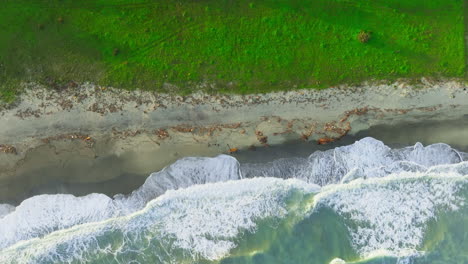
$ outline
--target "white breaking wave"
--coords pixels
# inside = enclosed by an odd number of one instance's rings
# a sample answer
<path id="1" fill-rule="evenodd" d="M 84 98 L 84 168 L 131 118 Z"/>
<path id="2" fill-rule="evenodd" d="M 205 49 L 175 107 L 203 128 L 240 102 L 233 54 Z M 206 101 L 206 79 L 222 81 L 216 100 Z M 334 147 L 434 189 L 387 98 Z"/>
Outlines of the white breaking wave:
<path id="1" fill-rule="evenodd" d="M 242 178 L 238 161 L 233 157 L 225 155 L 220 155 L 214 158 L 196 157 L 191 157 L 180 159 L 173 164 L 156 173 L 151 174 L 142 186 L 127 197 L 118 194 L 115 198 L 122 205 L 121 207 L 132 211 L 143 208 L 147 202 L 163 194 L 168 190 L 174 190 L 187 187 L 198 184 L 202 184 L 232 180 L 238 180 Z"/>
<path id="2" fill-rule="evenodd" d="M 228 254 L 236 245 L 233 240 L 243 232 L 254 232 L 258 221 L 269 218 L 280 219 L 287 217 L 292 211 L 296 215 L 304 214 L 309 210 L 308 206 L 302 209 L 297 205 L 305 200 L 305 196 L 319 191 L 320 187 L 292 179 L 288 180 L 269 178 L 257 178 L 219 183 L 211 183 L 168 192 L 152 201 L 141 211 L 127 216 L 112 218 L 102 222 L 92 223 L 54 232 L 40 239 L 32 239 L 0 251 L 0 263 L 9 263 L 13 260 L 17 263 L 68 262 L 74 261 L 85 263 L 94 256 L 101 254 L 110 256 L 120 263 L 125 263 L 125 255 L 133 252 L 142 253 L 147 250 L 153 253 L 164 248 L 167 257 L 171 257 L 171 249 L 178 248 L 184 250 L 194 258 L 218 259 Z M 101 238 L 110 234 L 119 238 L 120 242 L 116 247 L 113 241 L 102 241 Z M 167 259 L 160 262 L 177 261 Z M 290 203 L 293 196 L 296 202 Z"/>
<path id="3" fill-rule="evenodd" d="M 0 204 L 0 219 L 6 215 L 14 211 L 15 209 L 15 207 L 9 204 Z"/>
<path id="4" fill-rule="evenodd" d="M 159 172 L 151 174 L 142 187 L 135 191 L 129 196 L 117 195 L 114 200 L 103 194 L 92 194 L 81 197 L 76 197 L 72 195 L 43 195 L 35 196 L 25 200 L 16 208 L 10 205 L 1 205 L 0 210 L 0 250 L 19 241 L 43 236 L 57 230 L 68 228 L 76 225 L 104 220 L 109 218 L 128 214 L 143 208 L 149 201 L 163 194 L 168 190 L 182 188 L 197 184 L 240 179 L 241 177 L 237 160 L 227 155 L 221 155 L 213 158 L 185 158 L 178 161 Z"/>
<path id="5" fill-rule="evenodd" d="M 334 258 L 336 259 L 331 260 L 329 264 L 345 264 L 347 263 L 343 260 L 339 258 Z"/>
<path id="6" fill-rule="evenodd" d="M 289 158 L 281 159 L 265 164 L 246 164 L 241 167 L 242 172 L 246 177 L 253 176 L 264 176 L 286 178 L 296 178 L 323 186 L 330 184 L 335 184 L 345 179 L 345 182 L 357 178 L 383 177 L 390 174 L 405 171 L 421 172 L 426 171 L 428 167 L 444 164 L 454 164 L 463 161 L 463 157 L 467 157 L 466 153 L 460 153 L 453 149 L 449 145 L 441 143 L 435 144 L 424 147 L 421 143 L 417 143 L 413 146 L 400 149 L 392 149 L 380 141 L 373 138 L 368 137 L 357 141 L 351 145 L 339 147 L 325 151 L 316 151 L 307 158 Z"/>
<path id="7" fill-rule="evenodd" d="M 468 168 L 468 161 L 454 165 L 437 166 L 425 173 L 415 172 L 404 172 L 390 175 L 384 178 L 360 179 L 344 184 L 327 186 L 314 198 L 315 202 L 314 210 L 318 210 L 323 207 L 329 207 L 338 213 L 348 225 L 348 229 L 351 234 L 352 246 L 364 257 L 368 257 L 372 252 L 384 250 L 396 256 L 407 256 L 417 252 L 424 238 L 424 232 L 428 221 L 435 218 L 438 212 L 442 210 L 456 210 L 465 205 L 464 197 L 458 193 L 460 189 L 465 187 L 468 182 L 468 177 L 466 173 L 459 174 L 455 171 L 467 172 Z"/>
<path id="8" fill-rule="evenodd" d="M 393 150 L 376 139 L 366 138 L 351 145 L 314 153 L 307 159 L 295 158 L 279 160 L 265 165 L 248 165 L 241 167 L 234 157 L 223 155 L 212 158 L 183 158 L 159 172 L 150 175 L 143 186 L 128 196 L 116 195 L 113 199 L 101 194 L 93 194 L 82 197 L 75 197 L 71 195 L 40 195 L 26 200 L 16 208 L 8 205 L 0 205 L 0 263 L 7 263 L 13 259 L 22 259 L 24 263 L 39 263 L 44 260 L 62 262 L 76 259 L 83 262 L 93 254 L 115 255 L 123 258 L 144 250 L 160 250 L 160 256 L 171 256 L 166 251 L 182 249 L 193 258 L 217 259 L 227 254 L 237 244 L 232 240 L 244 230 L 254 232 L 258 220 L 271 217 L 278 218 L 286 217 L 288 209 L 284 200 L 291 192 L 300 191 L 304 195 L 319 191 L 317 184 L 324 186 L 324 190 L 314 198 L 318 208 L 325 206 L 333 209 L 347 221 L 354 221 L 349 227 L 354 248 L 363 255 L 383 249 L 399 256 L 417 250 L 423 238 L 425 225 L 428 220 L 433 219 L 440 208 L 454 210 L 463 205 L 463 200 L 456 194 L 468 172 L 467 162 L 461 162 L 468 157 L 467 153 L 460 153 L 445 144 L 436 144 L 424 147 L 419 143 L 411 147 Z M 294 180 L 282 180 L 273 178 L 242 180 L 243 176 L 271 176 L 283 178 L 299 178 Z M 119 239 L 114 242 L 99 242 L 101 238 L 111 234 Z M 130 247 L 142 243 L 148 245 L 142 249 Z"/>
<path id="9" fill-rule="evenodd" d="M 102 194 L 92 194 L 82 197 L 76 197 L 72 195 L 41 195 L 30 198 L 21 203 L 14 211 L 0 219 L 0 249 L 4 248 L 22 240 L 26 240 L 48 234 L 54 231 L 72 227 L 80 224 L 104 220 L 114 216 L 119 215 L 119 211 L 114 205 L 112 199 Z"/>
<path id="10" fill-rule="evenodd" d="M 230 240 L 238 235 L 240 230 L 254 231 L 256 227 L 256 221 L 270 217 L 285 218 L 289 212 L 287 201 L 293 191 L 298 191 L 302 196 L 320 191 L 320 186 L 311 185 L 295 179 L 285 180 L 270 178 L 256 178 L 241 181 L 203 185 L 199 185 L 186 189 L 182 192 L 170 191 L 158 203 L 165 204 L 165 200 L 175 204 L 169 207 L 164 205 L 165 217 L 162 227 L 162 232 L 168 235 L 173 235 L 177 238 L 176 244 L 181 248 L 198 253 L 209 259 L 217 259 L 227 254 L 236 245 Z M 179 210 L 172 211 L 175 207 Z"/>

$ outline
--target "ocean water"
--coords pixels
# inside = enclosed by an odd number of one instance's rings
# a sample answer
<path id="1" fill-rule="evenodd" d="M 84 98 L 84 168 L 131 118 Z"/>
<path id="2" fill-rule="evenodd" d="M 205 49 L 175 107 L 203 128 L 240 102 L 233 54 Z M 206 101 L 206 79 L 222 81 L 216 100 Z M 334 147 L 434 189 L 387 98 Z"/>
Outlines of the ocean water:
<path id="1" fill-rule="evenodd" d="M 223 155 L 212 158 L 195 157 L 182 159 L 160 171 L 150 175 L 142 186 L 128 195 L 107 196 L 103 194 L 91 194 L 80 197 L 63 194 L 33 196 L 15 207 L 7 204 L 0 205 L 0 263 L 266 263 L 371 263 L 375 264 L 392 263 L 468 263 L 468 154 L 441 143 L 425 146 L 419 143 L 408 147 L 392 149 L 379 140 L 368 137 L 349 145 L 312 153 L 308 158 L 289 157 L 266 163 L 239 163 L 234 157 Z"/>

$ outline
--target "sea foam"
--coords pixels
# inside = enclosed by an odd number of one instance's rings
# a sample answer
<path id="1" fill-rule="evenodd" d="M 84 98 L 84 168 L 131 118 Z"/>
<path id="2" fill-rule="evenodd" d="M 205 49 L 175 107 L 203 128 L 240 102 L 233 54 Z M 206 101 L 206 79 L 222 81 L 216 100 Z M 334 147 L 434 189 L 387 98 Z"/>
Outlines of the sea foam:
<path id="1" fill-rule="evenodd" d="M 238 161 L 233 157 L 225 155 L 220 155 L 214 158 L 198 157 L 191 157 L 180 159 L 173 164 L 156 173 L 151 174 L 140 188 L 136 190 L 129 196 L 118 195 L 114 198 L 120 203 L 124 205 L 120 206 L 129 210 L 135 210 L 143 208 L 147 202 L 163 194 L 168 190 L 174 190 L 187 187 L 198 184 L 202 184 L 232 180 L 237 180 L 242 178 Z"/>
<path id="2" fill-rule="evenodd" d="M 100 221 L 120 214 L 114 205 L 112 199 L 102 194 L 92 194 L 82 197 L 77 197 L 70 195 L 56 194 L 58 195 L 43 195 L 35 196 L 24 201 L 11 212 L 0 219 L 0 249 L 7 247 L 19 241 L 43 236 L 52 232 L 88 222 Z"/>
<path id="3" fill-rule="evenodd" d="M 228 254 L 230 250 L 236 246 L 236 238 L 244 232 L 254 232 L 258 221 L 266 219 L 283 219 L 293 212 L 296 216 L 308 212 L 296 204 L 303 202 L 305 196 L 319 191 L 320 187 L 297 180 L 285 180 L 270 178 L 257 178 L 219 183 L 210 183 L 167 192 L 149 203 L 144 209 L 127 216 L 111 218 L 105 221 L 91 223 L 51 233 L 40 239 L 32 239 L 0 251 L 0 263 L 9 263 L 15 259 L 18 263 L 67 262 L 75 261 L 82 263 L 92 260 L 95 255 L 104 260 L 108 259 L 122 262 L 132 260 L 135 254 L 156 254 L 161 257 L 160 261 L 170 263 L 177 261 L 175 252 L 183 251 L 195 260 L 201 258 L 213 260 L 218 259 Z M 110 236 L 117 240 L 104 238 Z M 290 201 L 293 196 L 295 202 Z"/>
<path id="4" fill-rule="evenodd" d="M 418 143 L 411 147 L 393 150 L 374 138 L 365 138 L 351 145 L 314 153 L 307 158 L 286 158 L 266 164 L 254 164 L 240 165 L 233 157 L 222 155 L 212 158 L 183 158 L 159 172 L 151 174 L 144 185 L 128 196 L 120 195 L 110 198 L 102 194 L 92 194 L 82 197 L 75 197 L 71 195 L 39 195 L 26 200 L 16 208 L 0 204 L 0 262 L 7 263 L 19 258 L 25 263 L 68 262 L 74 259 L 83 262 L 93 258 L 93 254 L 123 260 L 136 259 L 139 253 L 149 249 L 151 255 L 171 261 L 171 251 L 181 250 L 192 259 L 202 258 L 217 259 L 229 253 L 236 245 L 235 239 L 243 232 L 254 232 L 258 221 L 268 218 L 284 218 L 291 212 L 285 201 L 293 193 L 298 193 L 303 197 L 319 191 L 317 184 L 326 187 L 314 198 L 317 208 L 324 206 L 331 208 L 347 222 L 353 245 L 362 256 L 381 250 L 401 255 L 418 249 L 423 238 L 426 223 L 437 216 L 438 210 L 455 210 L 465 202 L 456 194 L 466 180 L 468 166 L 462 161 L 468 157 L 466 153 L 460 153 L 445 144 L 434 144 L 425 147 Z M 267 176 L 298 179 L 285 180 L 270 178 L 247 180 L 242 177 Z"/>
<path id="5" fill-rule="evenodd" d="M 15 210 L 15 207 L 9 204 L 0 204 L 0 219 L 6 215 L 10 213 Z"/>
<path id="6" fill-rule="evenodd" d="M 413 146 L 399 149 L 392 149 L 380 141 L 373 138 L 368 137 L 357 141 L 351 145 L 339 147 L 325 151 L 317 151 L 313 153 L 307 158 L 286 158 L 280 159 L 264 164 L 243 164 L 241 168 L 243 175 L 247 177 L 254 176 L 264 176 L 284 178 L 298 178 L 310 183 L 314 183 L 322 186 L 339 183 L 345 179 L 344 182 L 357 178 L 383 177 L 395 173 L 406 171 L 421 172 L 426 171 L 428 167 L 443 164 L 453 164 L 461 162 L 466 155 L 455 150 L 448 145 L 442 143 L 434 144 L 424 147 L 421 143 L 417 143 Z"/>
<path id="7" fill-rule="evenodd" d="M 185 158 L 178 161 L 159 172 L 150 175 L 143 186 L 128 196 L 118 195 L 113 199 L 103 194 L 92 194 L 81 197 L 76 197 L 72 195 L 39 195 L 25 200 L 17 207 L 5 204 L 0 207 L 0 250 L 19 241 L 42 236 L 54 231 L 71 227 L 75 225 L 103 220 L 109 218 L 132 213 L 144 207 L 147 202 L 163 194 L 168 190 L 178 189 L 197 184 L 240 179 L 239 164 L 234 158 L 226 155 L 221 155 L 213 158 Z"/>
<path id="8" fill-rule="evenodd" d="M 363 257 L 368 257 L 372 252 L 384 250 L 396 256 L 404 256 L 414 254 L 419 250 L 424 237 L 427 222 L 435 218 L 440 211 L 454 211 L 465 205 L 465 197 L 459 193 L 462 188 L 466 188 L 468 181 L 468 175 L 457 173 L 452 170 L 443 173 L 437 172 L 438 167 L 434 167 L 428 172 L 403 172 L 390 175 L 384 178 L 358 179 L 345 184 L 327 186 L 323 188 L 321 193 L 316 196 L 314 210 L 318 210 L 323 207 L 331 208 L 339 214 L 347 225 L 350 233 L 353 246 Z M 468 161 L 460 164 L 443 166 L 444 170 L 449 167 L 457 167 L 465 172 L 468 167 Z"/>

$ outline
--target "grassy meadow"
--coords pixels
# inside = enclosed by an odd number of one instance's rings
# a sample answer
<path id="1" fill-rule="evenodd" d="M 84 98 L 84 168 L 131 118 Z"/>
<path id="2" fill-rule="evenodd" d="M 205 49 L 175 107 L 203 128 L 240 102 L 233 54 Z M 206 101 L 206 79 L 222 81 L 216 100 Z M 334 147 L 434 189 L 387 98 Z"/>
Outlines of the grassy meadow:
<path id="1" fill-rule="evenodd" d="M 423 76 L 446 77 L 464 77 L 465 69 L 464 20 L 463 1 L 455 0 L 220 0 L 2 0 L 0 11 L 0 100 L 9 101 L 14 99 L 21 81 L 36 81 L 58 87 L 71 81 L 82 82 L 86 81 L 128 89 L 144 89 L 186 94 L 192 92 L 199 83 L 213 83 L 214 87 L 204 88 L 206 92 L 249 93 L 309 87 L 322 88 L 344 83 L 357 83 L 370 79 L 417 78 Z M 370 38 L 366 44 L 358 41 L 357 34 L 362 31 L 369 32 Z M 169 89 L 164 83 L 177 84 Z"/>

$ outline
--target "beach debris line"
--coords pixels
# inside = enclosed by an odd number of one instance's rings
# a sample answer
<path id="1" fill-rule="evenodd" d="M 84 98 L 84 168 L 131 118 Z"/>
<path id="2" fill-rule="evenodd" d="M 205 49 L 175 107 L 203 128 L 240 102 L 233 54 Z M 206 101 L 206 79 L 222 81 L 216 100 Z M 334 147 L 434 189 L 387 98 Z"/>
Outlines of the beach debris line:
<path id="1" fill-rule="evenodd" d="M 8 154 L 12 154 L 16 155 L 17 153 L 17 151 L 15 147 L 11 145 L 1 144 L 0 145 L 0 152 L 2 152 Z"/>
<path id="2" fill-rule="evenodd" d="M 164 139 L 169 137 L 169 134 L 166 129 L 159 129 L 155 131 L 155 132 L 159 139 Z"/>
<path id="3" fill-rule="evenodd" d="M 91 136 L 84 134 L 74 133 L 70 133 L 72 134 L 63 134 L 55 136 L 45 138 L 41 139 L 42 142 L 47 144 L 51 142 L 51 141 L 66 140 L 78 140 L 82 141 L 86 143 L 88 147 L 92 147 L 94 145 L 95 141 Z"/>
<path id="4" fill-rule="evenodd" d="M 351 129 L 350 123 L 346 121 L 345 127 L 337 127 L 335 123 L 336 122 L 330 122 L 325 124 L 324 130 L 330 132 L 337 133 L 338 135 L 334 137 L 330 137 L 330 136 L 320 138 L 317 140 L 317 144 L 322 145 L 337 141 L 346 136 Z"/>
<path id="5" fill-rule="evenodd" d="M 22 119 L 29 118 L 27 117 L 32 117 L 39 118 L 41 113 L 42 112 L 38 109 L 34 110 L 33 109 L 29 107 L 23 110 L 18 110 L 15 115 L 16 116 Z"/>
<path id="6" fill-rule="evenodd" d="M 434 111 L 441 107 L 441 105 L 437 105 L 439 106 L 427 107 L 412 108 L 404 109 L 389 109 L 369 108 L 368 106 L 360 108 L 356 108 L 352 110 L 345 112 L 343 117 L 341 118 L 339 122 L 334 121 L 325 123 L 323 130 L 327 132 L 330 132 L 338 134 L 336 137 L 330 136 L 320 138 L 317 140 L 317 144 L 321 145 L 336 141 L 347 135 L 351 128 L 350 122 L 347 120 L 354 115 L 359 116 L 364 115 L 372 111 L 376 113 L 381 113 L 382 116 L 384 112 L 390 112 L 400 114 L 407 114 L 408 112 L 416 110 L 425 112 L 429 112 Z M 304 136 L 301 136 L 301 140 L 305 138 Z"/>
<path id="7" fill-rule="evenodd" d="M 257 135 L 257 140 L 262 144 L 265 146 L 268 146 L 268 137 L 266 136 L 264 136 L 263 132 L 256 130 L 255 133 L 256 137 Z"/>
<path id="8" fill-rule="evenodd" d="M 335 141 L 339 139 L 334 138 L 324 137 L 325 138 L 320 138 L 317 140 L 317 144 L 322 145 L 330 143 Z"/>
<path id="9" fill-rule="evenodd" d="M 207 126 L 195 126 L 181 125 L 170 127 L 170 129 L 177 132 L 186 133 L 196 133 L 201 135 L 204 134 L 211 136 L 213 135 L 213 132 L 217 131 L 221 132 L 224 129 L 237 129 L 241 127 L 242 123 L 238 122 L 239 123 L 227 124 L 222 124 Z M 241 134 L 245 133 L 245 129 L 243 129 L 239 131 Z"/>
<path id="10" fill-rule="evenodd" d="M 227 145 L 229 149 L 229 154 L 237 153 L 239 151 L 238 148 L 235 147 L 233 148 L 230 147 L 228 143 Z"/>
<path id="11" fill-rule="evenodd" d="M 347 121 L 350 116 L 355 115 L 360 116 L 365 114 L 369 112 L 369 110 L 377 110 L 375 109 L 370 109 L 366 106 L 367 107 L 360 108 L 356 108 L 352 110 L 348 111 L 346 111 L 344 117 L 339 121 L 342 123 Z"/>

